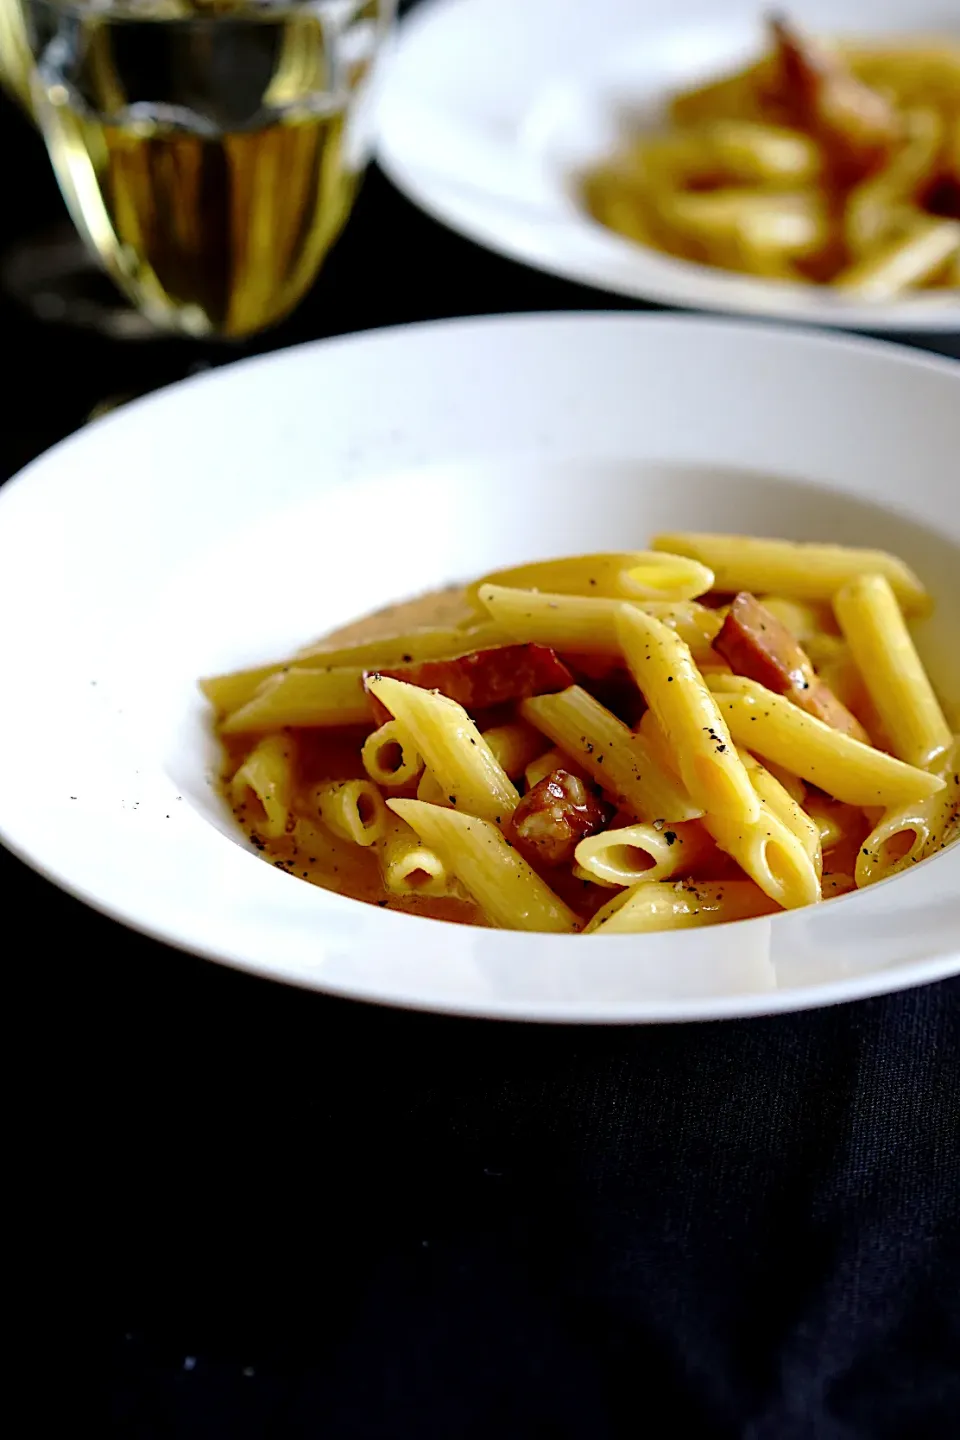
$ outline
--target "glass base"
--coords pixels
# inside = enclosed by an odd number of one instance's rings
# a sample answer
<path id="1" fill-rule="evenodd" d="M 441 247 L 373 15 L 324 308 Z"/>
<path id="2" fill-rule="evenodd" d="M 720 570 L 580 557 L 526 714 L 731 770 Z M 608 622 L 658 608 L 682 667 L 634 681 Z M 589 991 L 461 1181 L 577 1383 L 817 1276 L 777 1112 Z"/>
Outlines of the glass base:
<path id="1" fill-rule="evenodd" d="M 169 332 L 159 329 L 132 307 L 88 253 L 72 225 L 66 222 L 36 235 L 7 251 L 0 259 L 0 288 L 41 322 L 91 329 L 116 341 L 153 341 L 176 338 Z"/>

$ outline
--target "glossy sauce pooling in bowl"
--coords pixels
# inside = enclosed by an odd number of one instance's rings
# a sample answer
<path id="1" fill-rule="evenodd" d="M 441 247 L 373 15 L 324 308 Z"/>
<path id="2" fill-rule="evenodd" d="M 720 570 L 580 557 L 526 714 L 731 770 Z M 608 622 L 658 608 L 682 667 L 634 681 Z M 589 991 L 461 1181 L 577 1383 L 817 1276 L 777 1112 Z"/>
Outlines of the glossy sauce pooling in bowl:
<path id="1" fill-rule="evenodd" d="M 960 749 L 913 643 L 909 626 L 931 608 L 924 585 L 901 560 L 883 552 L 723 535 L 681 533 L 657 537 L 649 550 L 569 557 L 517 566 L 373 615 L 288 659 L 202 681 L 225 750 L 224 790 L 238 821 L 262 855 L 289 873 L 363 901 L 441 919 L 557 933 L 619 933 L 699 926 L 816 904 L 911 867 L 955 838 L 960 822 Z"/>

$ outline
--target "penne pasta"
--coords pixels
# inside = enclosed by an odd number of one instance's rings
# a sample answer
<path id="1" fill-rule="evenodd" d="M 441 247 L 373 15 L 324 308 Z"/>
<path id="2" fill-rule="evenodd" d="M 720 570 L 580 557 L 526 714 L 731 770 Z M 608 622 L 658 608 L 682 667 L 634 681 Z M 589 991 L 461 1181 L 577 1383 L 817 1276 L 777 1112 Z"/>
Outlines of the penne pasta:
<path id="1" fill-rule="evenodd" d="M 491 822 L 458 811 L 441 809 L 415 800 L 389 800 L 388 807 L 414 829 L 424 843 L 437 853 L 480 907 L 491 925 L 529 931 L 572 933 L 579 929 L 579 919 L 553 892 Z"/>
<path id="2" fill-rule="evenodd" d="M 488 585 L 585 597 L 675 601 L 691 600 L 711 589 L 714 576 L 708 568 L 689 558 L 650 551 L 636 551 L 577 556 L 531 563 L 490 573 L 468 589 L 468 598 L 477 600 L 481 589 Z"/>
<path id="3" fill-rule="evenodd" d="M 274 839 L 286 834 L 291 818 L 293 779 L 291 756 L 292 741 L 285 735 L 271 735 L 261 739 L 236 771 L 230 785 L 231 798 L 235 808 L 244 812 L 244 817 L 257 833 Z"/>
<path id="4" fill-rule="evenodd" d="M 449 795 L 443 791 L 438 781 L 430 771 L 425 769 L 420 779 L 416 794 L 416 798 L 422 802 L 445 807 L 451 807 L 451 800 Z"/>
<path id="5" fill-rule="evenodd" d="M 848 804 L 889 806 L 931 795 L 943 788 L 944 782 L 934 775 L 911 766 L 830 727 L 794 706 L 790 701 L 741 676 L 717 677 L 713 682 L 715 697 L 736 742 L 763 757 L 794 770 L 801 778 Z"/>
<path id="6" fill-rule="evenodd" d="M 922 285 L 947 268 L 960 254 L 960 223 L 917 213 L 910 217 L 910 222 L 892 237 L 844 270 L 835 278 L 834 283 L 838 289 L 871 301 L 888 300 L 913 287 Z"/>
<path id="7" fill-rule="evenodd" d="M 808 837 L 799 834 L 778 815 L 766 800 L 761 800 L 759 817 L 754 821 L 707 813 L 702 824 L 720 848 L 733 858 L 764 893 L 780 907 L 790 909 L 817 903 L 821 898 L 819 865 L 813 858 Z M 819 860 L 819 837 L 816 835 L 816 853 Z"/>
<path id="8" fill-rule="evenodd" d="M 630 886 L 642 879 L 659 880 L 686 873 L 714 849 L 713 841 L 698 821 L 670 825 L 659 821 L 655 823 L 644 822 L 604 831 L 581 840 L 575 851 L 576 866 L 588 878 L 606 884 Z"/>
<path id="9" fill-rule="evenodd" d="M 371 711 L 364 687 L 362 671 L 356 668 L 306 670 L 292 667 L 263 681 L 251 699 L 224 719 L 220 729 L 226 734 L 257 732 L 287 727 L 332 728 L 371 723 Z"/>
<path id="10" fill-rule="evenodd" d="M 677 634 L 652 617 L 624 605 L 618 618 L 618 631 L 629 668 L 676 757 L 676 766 L 687 790 L 696 805 L 708 812 L 752 824 L 759 818 L 759 802 L 716 703 L 697 670 L 690 651 Z"/>
<path id="11" fill-rule="evenodd" d="M 441 897 L 456 893 L 457 885 L 455 878 L 436 852 L 426 845 L 412 828 L 397 816 L 391 814 L 379 843 L 380 864 L 384 886 L 390 893 L 405 896 L 415 895 Z"/>
<path id="12" fill-rule="evenodd" d="M 436 692 L 423 690 L 405 682 L 381 676 L 370 676 L 367 681 L 368 688 L 410 735 L 414 745 L 452 805 L 471 815 L 505 824 L 518 803 L 518 793 L 470 717 L 459 704 Z"/>
<path id="13" fill-rule="evenodd" d="M 830 602 L 837 591 L 851 580 L 862 574 L 885 574 L 906 615 L 928 614 L 931 600 L 920 580 L 901 559 L 884 552 L 833 545 L 802 543 L 740 536 L 688 532 L 658 535 L 652 542 L 652 548 L 691 556 L 715 571 L 715 589 L 724 592 L 750 591 L 757 594 L 767 591 L 793 599 Z"/>
<path id="14" fill-rule="evenodd" d="M 799 777 L 786 768 L 766 759 L 764 765 L 766 770 L 782 787 L 796 804 L 802 808 L 805 806 L 807 795 L 806 787 Z"/>
<path id="15" fill-rule="evenodd" d="M 394 719 L 383 724 L 366 739 L 361 750 L 361 759 L 369 777 L 377 784 L 386 788 L 398 788 L 416 779 L 423 771 L 424 763 L 409 737 Z"/>
<path id="16" fill-rule="evenodd" d="M 960 729 L 946 718 L 907 630 L 904 614 L 924 614 L 930 597 L 899 558 L 870 550 L 692 534 L 658 537 L 653 551 L 611 552 L 531 563 L 379 611 L 280 666 L 266 666 L 201 682 L 216 710 L 225 756 L 223 790 L 254 845 L 282 870 L 360 900 L 437 919 L 556 933 L 628 933 L 703 926 L 815 904 L 904 871 L 960 837 Z M 769 137 L 730 134 L 729 143 L 765 145 Z M 690 155 L 708 142 L 692 136 Z"/>
<path id="17" fill-rule="evenodd" d="M 835 613 L 864 684 L 896 756 L 907 763 L 925 769 L 953 743 L 951 733 L 889 583 L 883 575 L 860 576 L 840 590 L 834 600 Z"/>
<path id="18" fill-rule="evenodd" d="M 529 764 L 524 771 L 524 777 L 527 789 L 531 789 L 542 780 L 560 768 L 581 779 L 585 778 L 585 772 L 573 759 L 557 747 L 545 751 Z"/>
<path id="19" fill-rule="evenodd" d="M 654 820 L 678 821 L 697 819 L 703 812 L 677 779 L 659 765 L 642 736 L 635 733 L 582 688 L 572 687 L 556 695 L 544 696 L 522 702 L 523 716 L 575 759 L 580 768 L 634 816 Z"/>
<path id="20" fill-rule="evenodd" d="M 738 752 L 758 797 L 802 844 L 812 863 L 818 880 L 822 873 L 822 855 L 820 833 L 817 825 L 774 775 L 748 752 L 744 750 Z"/>
<path id="21" fill-rule="evenodd" d="M 863 842 L 857 857 L 855 876 L 857 887 L 864 887 L 903 871 L 952 842 L 960 832 L 960 739 L 952 739 L 951 747 L 935 769 L 944 782 L 944 789 L 925 799 L 888 809 Z"/>
<path id="22" fill-rule="evenodd" d="M 528 765 L 543 753 L 543 738 L 540 732 L 523 720 L 486 729 L 482 736 L 496 759 L 510 779 L 515 781 L 523 775 Z"/>
<path id="23" fill-rule="evenodd" d="M 615 599 L 574 596 L 517 589 L 485 584 L 478 590 L 478 598 L 499 626 L 516 640 L 544 644 L 563 652 L 616 656 L 621 653 L 617 629 L 617 613 L 623 602 Z M 646 602 L 642 609 L 656 615 L 664 624 L 677 631 L 696 654 L 712 654 L 711 647 L 723 621 L 717 613 L 693 601 L 678 602 Z"/>
<path id="24" fill-rule="evenodd" d="M 761 604 L 783 624 L 807 651 L 811 658 L 817 663 L 808 642 L 818 643 L 821 638 L 834 638 L 835 623 L 829 606 L 778 595 L 760 595 L 759 599 Z"/>
<path id="25" fill-rule="evenodd" d="M 808 797 L 806 809 L 811 820 L 816 825 L 822 850 L 825 852 L 859 839 L 863 835 L 865 823 L 863 809 L 833 800 L 824 795 L 813 793 Z"/>
<path id="26" fill-rule="evenodd" d="M 383 798 L 375 785 L 368 780 L 326 781 L 313 791 L 313 801 L 322 822 L 335 834 L 362 847 L 370 846 L 383 837 L 386 832 L 388 817 Z"/>
<path id="27" fill-rule="evenodd" d="M 392 636 L 349 645 L 337 645 L 322 641 L 299 652 L 294 658 L 202 679 L 198 684 L 220 717 L 247 705 L 265 679 L 292 669 L 324 669 L 356 667 L 360 670 L 453 657 L 500 644 L 508 637 L 488 619 L 466 628 L 427 627 L 404 631 Z"/>
<path id="28" fill-rule="evenodd" d="M 701 927 L 772 914 L 779 907 L 751 881 L 699 882 L 644 881 L 616 896 L 600 909 L 584 929 L 583 934 L 629 934 Z"/>
<path id="29" fill-rule="evenodd" d="M 604 880 L 597 875 L 586 870 L 575 862 L 571 868 L 571 875 L 585 884 L 595 885 L 608 890 L 621 890 L 622 886 L 617 882 Z"/>

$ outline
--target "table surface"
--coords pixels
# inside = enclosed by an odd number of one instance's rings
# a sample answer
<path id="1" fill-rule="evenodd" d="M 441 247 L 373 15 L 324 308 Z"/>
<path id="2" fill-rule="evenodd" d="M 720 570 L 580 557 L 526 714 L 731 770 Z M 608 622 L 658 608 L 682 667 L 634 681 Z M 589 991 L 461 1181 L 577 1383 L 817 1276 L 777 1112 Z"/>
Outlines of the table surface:
<path id="1" fill-rule="evenodd" d="M 109 1432 L 122 1437 L 373 1437 L 377 1440 L 556 1440 L 675 1434 L 767 1440 L 955 1439 L 960 1427 L 960 1139 L 960 984 L 953 982 L 820 1012 L 732 1023 L 628 1030 L 550 1029 L 403 1014 L 284 989 L 210 965 L 143 939 L 88 911 L 0 852 L 0 884 L 9 914 L 25 918 L 26 964 L 9 964 L 15 1018 L 32 1061 L 21 1118 L 27 1212 L 62 1194 L 90 1200 L 97 1221 L 96 1281 L 111 1339 L 101 1377 L 110 1393 Z M 10 357 L 0 448 L 0 480 L 79 424 L 105 398 L 152 388 L 236 355 L 368 327 L 467 313 L 629 307 L 490 255 L 423 218 L 374 170 L 343 238 L 299 314 L 273 334 L 240 350 L 170 341 L 137 346 L 34 320 L 8 298 L 0 298 L 0 330 Z M 0 133 L 17 203 L 0 212 L 0 250 L 62 220 L 63 209 L 37 136 L 0 100 Z M 42 1350 L 41 1369 L 49 1384 L 86 1337 L 68 1326 Z M 72 1203 L 56 1225 L 70 1250 L 90 1244 Z M 960 336 L 929 343 L 960 357 Z M 63 1271 L 50 1292 L 64 1300 Z"/>

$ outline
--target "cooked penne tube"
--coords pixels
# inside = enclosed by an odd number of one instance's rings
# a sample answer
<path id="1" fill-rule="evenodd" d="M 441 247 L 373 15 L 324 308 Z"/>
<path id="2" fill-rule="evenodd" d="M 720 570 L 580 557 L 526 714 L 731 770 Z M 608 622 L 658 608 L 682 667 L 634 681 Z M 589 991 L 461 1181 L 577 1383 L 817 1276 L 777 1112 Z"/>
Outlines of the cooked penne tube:
<path id="1" fill-rule="evenodd" d="M 925 769 L 952 744 L 951 732 L 888 581 L 881 575 L 867 575 L 850 582 L 837 593 L 834 602 L 835 613 L 864 684 L 876 708 L 895 755 L 907 763 Z"/>
<path id="2" fill-rule="evenodd" d="M 386 830 L 388 817 L 382 796 L 376 786 L 369 780 L 327 781 L 317 786 L 313 793 L 313 801 L 322 822 L 339 837 L 364 847 L 369 846 L 382 838 Z"/>
<path id="3" fill-rule="evenodd" d="M 470 717 L 462 706 L 445 696 L 384 676 L 370 676 L 367 681 L 368 688 L 410 735 L 414 745 L 452 805 L 471 815 L 505 824 L 519 801 L 518 793 Z"/>
<path id="4" fill-rule="evenodd" d="M 525 768 L 524 777 L 528 791 L 559 768 L 581 779 L 585 778 L 585 771 L 568 755 L 558 748 L 554 747 L 543 752 Z"/>
<path id="5" fill-rule="evenodd" d="M 703 811 L 683 787 L 682 783 L 659 765 L 642 736 L 633 734 L 627 726 L 584 690 L 579 687 L 571 687 L 559 694 L 539 697 L 523 702 L 521 709 L 524 717 L 550 738 L 560 749 L 569 754 L 586 773 L 630 812 L 640 818 L 679 821 L 699 818 Z"/>
<path id="6" fill-rule="evenodd" d="M 422 802 L 445 807 L 451 807 L 451 797 L 443 791 L 439 783 L 435 777 L 429 770 L 425 769 L 420 779 L 416 794 L 416 798 Z"/>
<path id="7" fill-rule="evenodd" d="M 486 585 L 594 598 L 617 598 L 674 601 L 690 600 L 710 590 L 713 584 L 713 572 L 693 559 L 650 551 L 636 551 L 577 556 L 536 562 L 489 573 L 467 590 L 468 598 L 475 599 Z"/>
<path id="8" fill-rule="evenodd" d="M 815 659 L 807 644 L 810 640 L 818 641 L 828 627 L 831 632 L 835 627 L 832 613 L 829 606 L 778 595 L 763 595 L 758 597 L 760 603 L 786 627 L 798 642 L 806 648 L 811 659 Z M 826 638 L 836 638 L 830 633 Z"/>
<path id="9" fill-rule="evenodd" d="M 617 882 L 605 880 L 574 863 L 571 868 L 571 873 L 575 879 L 579 880 L 586 884 L 591 884 L 607 890 L 620 890 L 624 888 Z"/>
<path id="10" fill-rule="evenodd" d="M 329 669 L 308 669 L 290 668 L 263 681 L 249 701 L 224 719 L 220 729 L 227 734 L 253 732 L 291 727 L 328 728 L 367 724 L 371 722 L 371 711 L 364 687 L 362 670 L 354 667 Z"/>
<path id="11" fill-rule="evenodd" d="M 841 636 L 830 633 L 816 632 L 807 635 L 802 643 L 810 659 L 817 670 L 822 672 L 823 666 L 850 663 L 849 649 Z M 820 678 L 827 678 L 824 674 Z"/>
<path id="12" fill-rule="evenodd" d="M 863 809 L 842 803 L 820 794 L 811 793 L 806 802 L 807 813 L 817 828 L 822 850 L 829 851 L 842 844 L 846 844 L 862 837 L 865 825 Z"/>
<path id="13" fill-rule="evenodd" d="M 429 627 L 403 631 L 393 636 L 349 645 L 338 645 L 321 641 L 302 650 L 293 658 L 256 667 L 204 678 L 198 684 L 220 716 L 237 710 L 251 699 L 265 679 L 293 668 L 304 669 L 356 667 L 361 670 L 452 657 L 503 643 L 507 638 L 503 631 L 489 620 L 475 621 L 469 628 Z"/>
<path id="14" fill-rule="evenodd" d="M 802 808 L 805 806 L 807 794 L 806 787 L 798 777 L 786 768 L 765 758 L 764 765 L 766 770 L 782 787 L 796 804 Z"/>
<path id="15" fill-rule="evenodd" d="M 253 827 L 259 833 L 270 838 L 278 838 L 286 833 L 290 821 L 293 783 L 292 742 L 287 735 L 271 735 L 263 738 L 246 757 L 232 778 L 230 792 L 233 805 Z"/>
<path id="16" fill-rule="evenodd" d="M 425 766 L 410 737 L 394 719 L 383 724 L 366 739 L 361 751 L 361 759 L 369 777 L 377 784 L 383 787 L 392 788 L 403 786 L 419 776 Z"/>
<path id="17" fill-rule="evenodd" d="M 768 897 L 786 910 L 819 902 L 821 897 L 820 868 L 812 857 L 808 835 L 802 837 L 782 820 L 766 800 L 761 800 L 759 817 L 752 822 L 736 817 L 706 814 L 702 824 L 722 850 L 732 857 Z M 816 835 L 816 850 L 819 857 L 819 837 Z"/>
<path id="18" fill-rule="evenodd" d="M 528 765 L 542 754 L 544 746 L 542 734 L 532 726 L 522 720 L 490 728 L 482 732 L 485 741 L 509 778 L 514 781 L 523 775 Z"/>
<path id="19" fill-rule="evenodd" d="M 886 300 L 932 279 L 954 261 L 960 250 L 960 222 L 917 214 L 903 230 L 839 274 L 833 282 L 838 289 L 872 301 Z"/>
<path id="20" fill-rule="evenodd" d="M 672 825 L 663 822 L 635 824 L 603 831 L 579 841 L 575 854 L 576 864 L 590 878 L 609 884 L 632 886 L 640 879 L 659 880 L 687 872 L 714 849 L 714 843 L 698 821 Z"/>
<path id="21" fill-rule="evenodd" d="M 769 592 L 799 600 L 830 601 L 842 586 L 859 575 L 873 573 L 886 575 L 906 615 L 928 614 L 931 600 L 920 580 L 901 559 L 885 552 L 826 544 L 814 544 L 732 535 L 688 532 L 662 534 L 651 541 L 653 549 L 688 555 L 706 565 L 715 572 L 715 589 L 724 592 Z"/>
<path id="22" fill-rule="evenodd" d="M 696 882 L 644 881 L 617 895 L 600 909 L 584 929 L 583 934 L 608 934 L 647 933 L 664 930 L 693 928 L 768 915 L 776 912 L 779 907 L 752 882 L 742 881 Z"/>
<path id="23" fill-rule="evenodd" d="M 618 631 L 628 665 L 676 757 L 676 766 L 694 803 L 703 810 L 750 824 L 759 819 L 759 802 L 715 701 L 696 668 L 690 651 L 678 635 L 654 618 L 624 605 L 618 618 Z"/>
<path id="24" fill-rule="evenodd" d="M 822 167 L 822 159 L 816 143 L 802 132 L 767 123 L 738 119 L 719 119 L 706 124 L 701 132 L 715 174 L 717 166 L 727 181 L 770 186 L 802 184 L 816 179 Z"/>
<path id="25" fill-rule="evenodd" d="M 505 928 L 530 931 L 571 933 L 579 929 L 579 919 L 553 892 L 492 823 L 460 811 L 442 809 L 414 800 L 389 800 L 388 807 L 415 830 L 422 840 L 443 859 L 492 924 Z"/>
<path id="26" fill-rule="evenodd" d="M 739 754 L 759 798 L 800 841 L 809 856 L 818 879 L 822 873 L 822 855 L 820 835 L 818 827 L 770 770 L 744 749 Z"/>
<path id="27" fill-rule="evenodd" d="M 853 188 L 847 197 L 843 224 L 846 247 L 850 254 L 862 259 L 866 257 L 896 229 L 900 208 L 910 202 L 926 176 L 933 172 L 944 137 L 943 117 L 934 109 L 924 108 L 912 111 L 905 116 L 906 138 L 887 165 Z"/>
<path id="28" fill-rule="evenodd" d="M 501 628 L 518 641 L 542 643 L 563 652 L 620 655 L 620 644 L 616 627 L 618 609 L 624 602 L 615 599 L 574 596 L 517 589 L 485 584 L 478 590 L 478 598 Z M 678 602 L 643 602 L 643 609 L 677 631 L 696 654 L 712 654 L 711 645 L 722 624 L 721 616 L 694 601 Z"/>
<path id="29" fill-rule="evenodd" d="M 456 892 L 456 881 L 438 854 L 427 845 L 408 824 L 397 816 L 390 815 L 379 845 L 381 872 L 385 888 L 393 894 L 444 897 Z"/>
<path id="30" fill-rule="evenodd" d="M 715 697 L 736 742 L 749 750 L 795 771 L 803 780 L 852 805 L 893 805 L 934 794 L 944 787 L 943 780 L 872 748 L 808 715 L 787 699 L 744 677 L 717 677 L 712 681 Z"/>
<path id="31" fill-rule="evenodd" d="M 960 740 L 952 739 L 951 748 L 937 766 L 937 773 L 945 782 L 943 790 L 928 798 L 888 809 L 863 842 L 857 857 L 855 876 L 857 887 L 863 887 L 907 869 L 956 839 L 960 830 Z"/>

